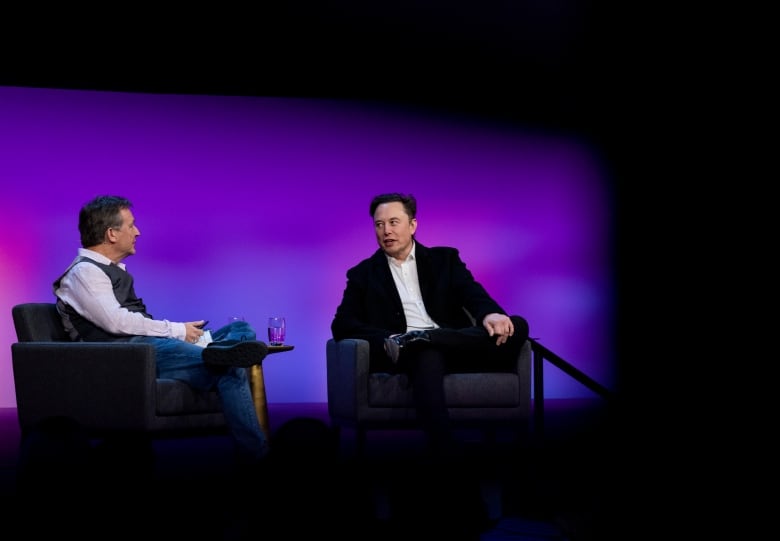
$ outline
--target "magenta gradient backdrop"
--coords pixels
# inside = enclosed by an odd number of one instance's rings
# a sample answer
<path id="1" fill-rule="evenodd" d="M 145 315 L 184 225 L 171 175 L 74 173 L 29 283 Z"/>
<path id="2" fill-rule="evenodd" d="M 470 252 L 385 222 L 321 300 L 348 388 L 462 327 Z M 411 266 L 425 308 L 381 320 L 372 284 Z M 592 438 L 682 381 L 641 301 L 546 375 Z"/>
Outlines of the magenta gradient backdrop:
<path id="1" fill-rule="evenodd" d="M 153 316 L 181 321 L 205 318 L 218 327 L 231 315 L 242 315 L 264 334 L 267 315 L 286 315 L 291 352 L 271 357 L 264 365 L 269 402 L 326 402 L 325 342 L 330 336 L 330 324 L 345 285 L 345 270 L 377 249 L 367 205 L 373 195 L 389 191 L 411 192 L 419 199 L 418 238 L 423 244 L 457 246 L 474 275 L 508 311 L 529 319 L 532 335 L 606 387 L 616 387 L 613 205 L 608 166 L 600 157 L 600 149 L 578 136 L 377 103 L 291 98 L 178 95 L 0 87 L 0 178 L 2 184 L 0 260 L 0 407 L 16 407 L 9 345 L 16 340 L 10 310 L 16 303 L 52 301 L 51 283 L 75 256 L 79 243 L 77 216 L 80 205 L 97 194 L 118 194 L 132 199 L 140 233 L 136 254 L 125 262 Z M 592 393 L 549 365 L 545 372 L 547 398 L 586 397 Z"/>

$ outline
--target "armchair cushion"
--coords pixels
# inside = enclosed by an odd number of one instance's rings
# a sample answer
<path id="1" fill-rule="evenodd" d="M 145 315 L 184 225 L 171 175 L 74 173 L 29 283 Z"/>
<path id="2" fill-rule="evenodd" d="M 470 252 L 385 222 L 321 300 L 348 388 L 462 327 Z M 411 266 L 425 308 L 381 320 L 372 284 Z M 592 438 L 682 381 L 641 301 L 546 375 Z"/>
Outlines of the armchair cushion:
<path id="1" fill-rule="evenodd" d="M 412 391 L 406 375 L 381 372 L 369 373 L 369 346 L 367 341 L 357 339 L 329 340 L 326 345 L 328 409 L 331 421 L 336 426 L 345 426 L 355 429 L 413 427 L 417 424 L 412 398 Z M 528 341 L 521 349 L 514 371 L 508 372 L 451 373 L 445 376 L 445 394 L 451 417 L 456 424 L 487 426 L 498 424 L 520 427 L 529 420 L 531 411 L 531 346 Z"/>

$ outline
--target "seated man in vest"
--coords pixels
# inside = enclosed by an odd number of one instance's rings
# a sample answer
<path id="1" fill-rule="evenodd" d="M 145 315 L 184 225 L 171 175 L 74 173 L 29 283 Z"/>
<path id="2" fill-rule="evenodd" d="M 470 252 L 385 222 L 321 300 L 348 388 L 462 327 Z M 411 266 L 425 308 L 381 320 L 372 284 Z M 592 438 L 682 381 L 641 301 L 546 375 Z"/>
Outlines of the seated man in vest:
<path id="1" fill-rule="evenodd" d="M 255 412 L 246 367 L 260 363 L 268 353 L 267 344 L 257 340 L 255 331 L 244 321 L 238 321 L 214 331 L 210 344 L 197 344 L 204 334 L 205 320 L 178 322 L 154 318 L 135 291 L 133 279 L 122 260 L 136 253 L 136 240 L 141 234 L 131 210 L 132 204 L 127 198 L 116 196 L 99 196 L 86 203 L 80 210 L 78 223 L 81 245 L 77 256 L 64 273 L 53 284 L 57 305 L 67 332 L 73 341 L 117 341 L 150 343 L 155 347 L 157 377 L 183 380 L 197 390 L 216 389 L 220 396 L 227 424 L 236 446 L 238 460 L 251 464 L 257 463 L 269 453 L 269 445 Z"/>

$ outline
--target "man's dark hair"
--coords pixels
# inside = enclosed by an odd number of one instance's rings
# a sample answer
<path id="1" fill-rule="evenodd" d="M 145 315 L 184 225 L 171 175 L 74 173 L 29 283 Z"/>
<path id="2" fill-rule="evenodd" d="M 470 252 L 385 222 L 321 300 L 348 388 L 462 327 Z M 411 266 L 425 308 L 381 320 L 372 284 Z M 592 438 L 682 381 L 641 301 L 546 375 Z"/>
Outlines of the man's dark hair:
<path id="1" fill-rule="evenodd" d="M 131 208 L 132 204 L 128 199 L 118 196 L 98 196 L 85 204 L 81 209 L 79 215 L 79 229 L 82 247 L 86 248 L 100 244 L 103 240 L 107 229 L 113 227 L 121 227 L 122 223 L 121 210 Z"/>
<path id="2" fill-rule="evenodd" d="M 373 218 L 376 208 L 381 204 L 393 202 L 401 202 L 407 215 L 412 219 L 416 218 L 417 204 L 415 197 L 411 194 L 391 193 L 376 195 L 372 200 L 370 206 L 370 216 Z"/>

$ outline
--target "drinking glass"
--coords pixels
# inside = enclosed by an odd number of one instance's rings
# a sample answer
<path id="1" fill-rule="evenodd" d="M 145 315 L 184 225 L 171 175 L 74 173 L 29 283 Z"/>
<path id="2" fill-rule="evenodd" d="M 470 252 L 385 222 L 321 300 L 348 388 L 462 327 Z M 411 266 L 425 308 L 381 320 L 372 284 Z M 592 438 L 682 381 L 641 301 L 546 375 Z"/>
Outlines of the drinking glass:
<path id="1" fill-rule="evenodd" d="M 284 343 L 286 331 L 286 325 L 285 318 L 281 316 L 268 317 L 268 335 L 269 345 L 274 346 L 280 346 Z"/>

